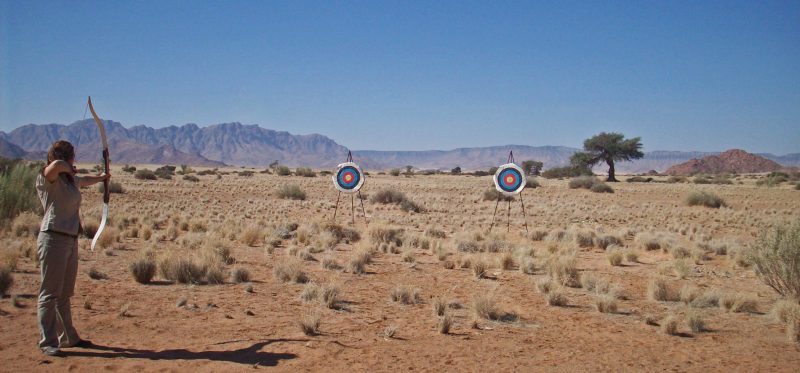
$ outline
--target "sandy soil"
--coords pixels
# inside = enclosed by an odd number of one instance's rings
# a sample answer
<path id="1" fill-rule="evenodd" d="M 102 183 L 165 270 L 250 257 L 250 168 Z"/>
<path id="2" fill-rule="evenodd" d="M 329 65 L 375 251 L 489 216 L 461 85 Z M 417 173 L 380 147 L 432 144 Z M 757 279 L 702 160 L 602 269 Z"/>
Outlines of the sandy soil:
<path id="1" fill-rule="evenodd" d="M 225 269 L 248 268 L 253 278 L 249 284 L 195 285 L 174 284 L 157 275 L 153 284 L 135 283 L 127 266 L 146 249 L 192 255 L 181 238 L 189 234 L 180 229 L 177 240 L 158 241 L 170 221 L 204 221 L 209 235 L 257 224 L 268 236 L 272 225 L 293 222 L 301 224 L 331 219 L 336 195 L 329 177 L 304 178 L 257 174 L 252 177 L 203 175 L 196 184 L 182 179 L 142 181 L 115 169 L 115 180 L 121 182 L 127 192 L 112 195 L 111 209 L 115 225 L 124 233 L 123 218 L 136 218 L 138 226 L 156 225 L 151 240 L 121 236 L 109 249 L 89 252 L 87 239 L 81 239 L 81 259 L 73 312 L 78 332 L 98 345 L 91 349 L 65 349 L 67 358 L 46 358 L 37 350 L 36 301 L 39 271 L 29 258 L 20 259 L 11 296 L 0 301 L 0 371 L 214 371 L 372 371 L 687 371 L 796 372 L 800 364 L 800 345 L 787 340 L 783 327 L 768 315 L 778 295 L 734 260 L 736 249 L 748 245 L 763 229 L 800 218 L 800 192 L 786 188 L 759 188 L 747 177 L 732 185 L 654 184 L 615 183 L 613 195 L 567 189 L 566 180 L 540 180 L 542 187 L 524 191 L 529 230 L 581 229 L 617 234 L 622 231 L 662 233 L 675 246 L 691 247 L 707 239 L 729 243 L 728 255 L 711 254 L 693 265 L 690 275 L 682 280 L 665 266 L 674 260 L 668 252 L 641 250 L 636 240 L 627 236 L 621 246 L 640 252 L 638 262 L 611 267 L 602 248 L 577 248 L 573 242 L 535 241 L 527 238 L 517 202 L 512 203 L 510 232 L 506 234 L 507 205 L 502 203 L 495 230 L 509 247 L 533 247 L 535 274 L 494 266 L 486 278 L 477 279 L 469 268 L 445 269 L 433 251 L 413 248 L 415 263 L 404 262 L 401 254 L 377 252 L 365 275 L 322 269 L 320 252 L 302 266 L 314 284 L 336 284 L 343 298 L 337 310 L 300 300 L 304 284 L 283 283 L 273 276 L 274 264 L 287 256 L 293 239 L 285 239 L 271 254 L 262 242 L 254 247 L 227 238 L 236 262 Z M 447 232 L 441 242 L 450 253 L 448 260 L 456 262 L 466 254 L 456 251 L 456 236 L 488 230 L 495 204 L 480 197 L 491 184 L 491 177 L 371 175 L 363 191 L 369 196 L 387 186 L 404 192 L 428 211 L 419 214 L 403 212 L 396 206 L 365 202 L 370 226 L 386 225 L 405 229 L 407 251 L 411 235 L 423 235 L 429 226 Z M 648 301 L 646 285 L 653 276 L 663 276 L 674 293 L 684 285 L 746 295 L 756 301 L 756 311 L 735 313 L 716 307 L 699 309 L 709 330 L 695 334 L 681 321 L 678 335 L 667 335 L 644 321 L 648 314 L 660 319 L 669 314 L 681 317 L 691 310 L 685 303 Z M 581 273 L 592 273 L 616 283 L 623 291 L 616 313 L 600 313 L 594 307 L 595 294 L 584 289 L 565 287 L 567 307 L 548 306 L 535 281 L 546 276 L 545 263 L 550 250 L 575 252 Z M 471 302 L 479 294 L 494 294 L 500 308 L 518 315 L 516 322 L 473 321 Z M 693 190 L 713 190 L 731 205 L 720 210 L 686 206 L 682 200 Z M 455 322 L 449 334 L 439 334 L 431 303 L 439 296 L 464 307 L 451 309 Z M 359 245 L 369 245 L 368 229 L 358 209 L 354 228 L 362 234 L 360 243 L 340 243 L 329 254 L 342 266 Z M 420 289 L 421 303 L 405 306 L 392 301 L 388 295 L 398 284 Z M 309 194 L 304 202 L 276 198 L 276 187 L 295 182 Z M 320 335 L 308 336 L 301 332 L 297 320 L 312 311 L 321 315 Z M 84 219 L 96 219 L 101 195 L 93 188 L 84 191 Z M 345 199 L 337 222 L 350 225 L 349 200 Z M 4 243 L 19 241 L 32 244 L 32 237 L 16 237 L 6 230 Z M 109 279 L 95 281 L 88 276 L 89 269 L 101 270 Z M 480 253 L 493 263 L 501 253 Z M 387 327 L 397 328 L 391 339 L 383 335 Z M 175 306 L 180 297 L 188 299 L 185 307 Z"/>

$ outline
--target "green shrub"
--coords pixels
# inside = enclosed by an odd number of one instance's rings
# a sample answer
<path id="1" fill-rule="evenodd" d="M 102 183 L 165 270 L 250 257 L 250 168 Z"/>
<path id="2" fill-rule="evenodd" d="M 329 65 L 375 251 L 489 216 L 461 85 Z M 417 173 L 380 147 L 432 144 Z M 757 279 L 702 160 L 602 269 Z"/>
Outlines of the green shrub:
<path id="1" fill-rule="evenodd" d="M 710 192 L 700 191 L 693 192 L 687 197 L 686 202 L 689 206 L 703 206 L 711 208 L 718 208 L 726 206 L 725 201 L 720 197 Z"/>
<path id="2" fill-rule="evenodd" d="M 283 185 L 278 189 L 277 193 L 278 197 L 283 199 L 300 200 L 306 200 L 306 193 L 298 185 L 294 184 L 286 184 L 288 185 Z"/>
<path id="3" fill-rule="evenodd" d="M 276 167 L 276 174 L 279 176 L 287 176 L 291 175 L 291 171 L 290 170 L 287 166 L 282 166 L 282 165 Z"/>
<path id="4" fill-rule="evenodd" d="M 593 192 L 598 193 L 614 193 L 614 190 L 608 185 L 602 182 L 599 182 L 591 186 L 590 190 Z"/>
<path id="5" fill-rule="evenodd" d="M 16 163 L 0 175 L 0 220 L 8 219 L 12 219 L 24 211 L 30 211 L 38 214 L 41 213 L 41 203 L 38 198 L 35 187 L 35 181 L 39 173 L 38 167 L 21 163 Z"/>
<path id="6" fill-rule="evenodd" d="M 183 181 L 184 180 L 192 182 L 199 182 L 199 178 L 193 175 L 184 175 L 183 177 Z"/>
<path id="7" fill-rule="evenodd" d="M 398 168 L 394 168 L 389 171 L 389 174 L 392 176 L 399 176 L 401 172 L 402 171 Z"/>
<path id="8" fill-rule="evenodd" d="M 630 178 L 629 178 L 625 181 L 628 182 L 644 182 L 644 183 L 648 182 L 652 182 L 654 179 L 651 177 L 647 177 L 647 178 L 640 176 L 635 176 Z"/>
<path id="9" fill-rule="evenodd" d="M 164 179 L 171 180 L 173 175 L 174 175 L 176 168 L 175 166 L 167 165 L 166 165 L 156 169 L 154 172 L 157 177 Z"/>
<path id="10" fill-rule="evenodd" d="M 526 180 L 526 188 L 529 188 L 534 189 L 540 187 L 540 184 L 536 179 L 530 178 Z"/>
<path id="11" fill-rule="evenodd" d="M 793 224 L 785 226 L 779 226 L 764 234 L 747 250 L 745 255 L 749 262 L 753 264 L 753 268 L 757 275 L 768 285 L 784 296 L 800 300 L 800 219 Z"/>
<path id="12" fill-rule="evenodd" d="M 143 180 L 156 180 L 157 178 L 156 174 L 151 170 L 147 169 L 140 169 L 135 172 L 134 176 L 136 179 Z"/>
<path id="13" fill-rule="evenodd" d="M 122 167 L 122 171 L 128 173 L 132 173 L 136 171 L 136 167 L 135 166 L 131 166 L 127 164 Z"/>
<path id="14" fill-rule="evenodd" d="M 241 177 L 251 177 L 255 174 L 254 173 L 253 171 L 245 170 L 243 171 L 241 171 L 237 172 L 237 175 Z"/>
<path id="15" fill-rule="evenodd" d="M 563 178 L 570 177 L 591 176 L 592 174 L 591 170 L 585 167 L 568 166 L 564 167 L 560 167 L 552 168 L 542 172 L 541 176 L 548 179 Z"/>
<path id="16" fill-rule="evenodd" d="M 688 182 L 688 179 L 686 177 L 682 176 L 671 176 L 667 179 L 667 183 L 684 183 Z"/>

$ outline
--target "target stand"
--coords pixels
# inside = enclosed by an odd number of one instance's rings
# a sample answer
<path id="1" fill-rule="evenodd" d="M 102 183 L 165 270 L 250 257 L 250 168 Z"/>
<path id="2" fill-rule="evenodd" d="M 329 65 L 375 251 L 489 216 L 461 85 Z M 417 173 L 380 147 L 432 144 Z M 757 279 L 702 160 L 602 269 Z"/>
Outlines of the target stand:
<path id="1" fill-rule="evenodd" d="M 506 164 L 499 166 L 493 178 L 496 189 L 500 194 L 512 197 L 518 194 L 521 206 L 526 234 L 528 230 L 527 218 L 525 210 L 523 198 L 521 193 L 524 189 L 526 185 L 526 181 L 525 174 L 521 167 L 514 163 L 513 151 L 510 151 Z M 500 199 L 501 199 L 499 194 L 497 200 L 489 231 L 491 232 L 495 223 Z M 508 200 L 507 231 L 510 231 L 511 211 L 511 200 Z"/>
<path id="2" fill-rule="evenodd" d="M 365 176 L 359 166 L 353 162 L 352 153 L 348 151 L 346 162 L 338 165 L 332 177 L 333 184 L 338 191 L 336 205 L 333 217 L 333 221 L 335 221 L 338 210 L 339 201 L 342 193 L 350 194 L 351 198 L 351 203 L 352 223 L 355 224 L 355 208 L 354 204 L 355 196 L 357 193 L 361 206 L 366 226 L 368 223 L 360 190 L 365 181 Z"/>

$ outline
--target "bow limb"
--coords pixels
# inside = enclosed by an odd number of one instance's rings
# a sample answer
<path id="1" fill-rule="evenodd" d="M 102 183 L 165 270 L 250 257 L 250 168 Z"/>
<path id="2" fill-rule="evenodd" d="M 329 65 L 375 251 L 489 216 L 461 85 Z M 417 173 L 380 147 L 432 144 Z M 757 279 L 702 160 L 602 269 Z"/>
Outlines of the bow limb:
<path id="1" fill-rule="evenodd" d="M 108 145 L 106 134 L 103 122 L 96 113 L 92 104 L 91 97 L 88 97 L 88 105 L 95 122 L 98 127 L 103 147 L 102 153 L 104 165 L 104 171 L 107 175 L 109 173 L 110 165 Z M 109 182 L 107 178 L 103 182 L 103 212 L 100 225 L 92 240 L 91 249 L 93 252 L 98 239 L 101 236 L 106 224 L 108 216 L 110 195 L 109 188 Z"/>

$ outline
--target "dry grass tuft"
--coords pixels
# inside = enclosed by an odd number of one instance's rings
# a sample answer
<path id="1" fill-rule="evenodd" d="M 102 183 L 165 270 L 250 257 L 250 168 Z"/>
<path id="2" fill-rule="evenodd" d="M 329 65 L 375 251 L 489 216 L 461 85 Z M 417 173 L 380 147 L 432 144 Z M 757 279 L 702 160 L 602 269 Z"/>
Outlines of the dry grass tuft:
<path id="1" fill-rule="evenodd" d="M 14 283 L 14 279 L 10 269 L 6 267 L 0 267 L 0 298 L 6 295 L 13 285 Z"/>
<path id="2" fill-rule="evenodd" d="M 251 276 L 249 271 L 245 268 L 240 267 L 234 269 L 231 274 L 231 279 L 233 283 L 245 283 L 251 281 Z"/>
<path id="3" fill-rule="evenodd" d="M 472 303 L 472 310 L 476 319 L 483 319 L 495 321 L 502 321 L 507 322 L 514 321 L 518 318 L 515 314 L 502 311 L 498 306 L 495 298 L 493 294 L 479 294 L 474 297 Z"/>
<path id="4" fill-rule="evenodd" d="M 444 313 L 439 319 L 437 325 L 437 329 L 440 334 L 449 334 L 450 331 L 454 322 L 453 316 L 449 313 Z"/>
<path id="5" fill-rule="evenodd" d="M 562 307 L 568 305 L 568 300 L 561 290 L 557 289 L 551 289 L 546 295 L 546 300 L 548 305 L 553 306 Z"/>
<path id="6" fill-rule="evenodd" d="M 606 257 L 608 261 L 611 266 L 621 266 L 622 264 L 623 258 L 623 254 L 621 250 L 619 249 L 611 249 L 606 255 Z"/>
<path id="7" fill-rule="evenodd" d="M 152 279 L 155 275 L 157 267 L 154 259 L 148 258 L 139 258 L 134 261 L 129 265 L 129 269 L 136 282 L 143 284 L 148 284 Z"/>
<path id="8" fill-rule="evenodd" d="M 703 318 L 698 312 L 694 311 L 689 311 L 686 315 L 686 321 L 688 326 L 693 333 L 700 333 L 706 331 L 706 324 Z"/>
<path id="9" fill-rule="evenodd" d="M 395 302 L 406 305 L 415 304 L 421 302 L 420 291 L 418 288 L 413 288 L 405 286 L 399 286 L 392 289 L 390 295 L 390 299 Z"/>
<path id="10" fill-rule="evenodd" d="M 606 294 L 607 295 L 602 295 L 595 298 L 595 307 L 599 312 L 604 313 L 617 313 L 617 304 L 616 299 L 614 296 Z"/>
<path id="11" fill-rule="evenodd" d="M 548 275 L 564 286 L 573 287 L 580 287 L 579 274 L 574 256 L 560 256 L 556 257 L 552 257 L 548 260 L 547 269 Z"/>
<path id="12" fill-rule="evenodd" d="M 661 278 L 652 278 L 648 284 L 647 292 L 648 298 L 653 301 L 670 301 L 669 290 L 665 280 Z"/>
<path id="13" fill-rule="evenodd" d="M 308 277 L 302 269 L 302 262 L 296 258 L 286 258 L 275 263 L 273 270 L 274 277 L 283 282 L 300 283 L 304 283 L 308 281 Z"/>
<path id="14" fill-rule="evenodd" d="M 660 329 L 662 333 L 669 335 L 678 335 L 678 318 L 673 315 L 669 315 L 661 321 L 660 325 Z"/>
<path id="15" fill-rule="evenodd" d="M 319 334 L 319 331 L 321 316 L 319 312 L 309 312 L 301 318 L 298 322 L 299 327 L 304 334 L 308 336 L 314 336 Z"/>

